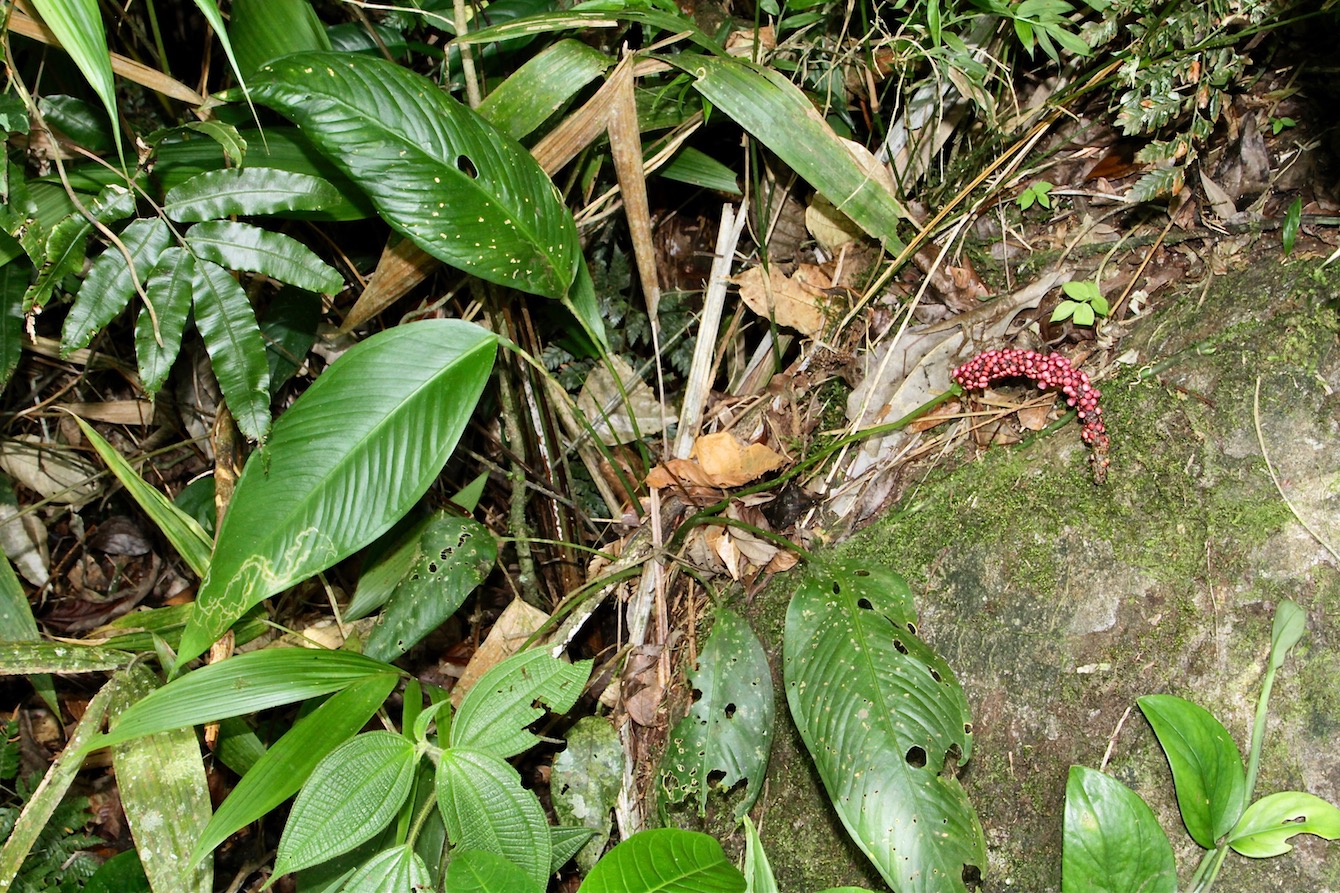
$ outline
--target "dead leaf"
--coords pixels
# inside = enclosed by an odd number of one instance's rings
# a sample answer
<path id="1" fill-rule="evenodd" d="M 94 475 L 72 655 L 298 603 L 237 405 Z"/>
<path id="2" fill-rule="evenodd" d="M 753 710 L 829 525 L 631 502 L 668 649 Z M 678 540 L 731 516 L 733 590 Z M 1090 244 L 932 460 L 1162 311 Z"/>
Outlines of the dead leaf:
<path id="1" fill-rule="evenodd" d="M 803 334 L 812 336 L 822 331 L 827 319 L 824 306 L 827 302 L 826 289 L 831 287 L 831 280 L 818 266 L 802 263 L 793 276 L 787 276 L 774 266 L 765 273 L 762 267 L 753 267 L 736 276 L 733 281 L 739 286 L 741 298 L 750 309 L 761 317 L 774 320 L 779 326 L 795 329 Z"/>
<path id="2" fill-rule="evenodd" d="M 649 487 L 662 488 L 678 485 L 682 483 L 723 489 L 742 485 L 784 465 L 786 459 L 766 445 L 759 443 L 745 444 L 727 431 L 700 437 L 695 441 L 690 460 L 674 459 L 654 468 L 647 475 L 646 482 Z"/>
<path id="3" fill-rule="evenodd" d="M 664 408 L 650 388 L 627 362 L 612 355 L 608 363 L 596 367 L 590 374 L 577 399 L 577 406 L 605 445 L 612 446 L 629 443 L 651 434 L 660 433 L 675 414 Z"/>
<path id="4" fill-rule="evenodd" d="M 1021 408 L 1017 414 L 1021 427 L 1031 431 L 1040 431 L 1046 428 L 1050 423 L 1050 417 L 1053 407 L 1047 404 Z"/>

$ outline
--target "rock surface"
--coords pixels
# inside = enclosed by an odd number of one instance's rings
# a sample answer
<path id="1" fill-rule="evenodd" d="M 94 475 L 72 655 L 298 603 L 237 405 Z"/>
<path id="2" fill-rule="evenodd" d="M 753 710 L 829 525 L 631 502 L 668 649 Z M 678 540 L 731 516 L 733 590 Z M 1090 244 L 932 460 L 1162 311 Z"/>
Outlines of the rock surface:
<path id="1" fill-rule="evenodd" d="M 1340 804 L 1340 560 L 1340 398 L 1340 278 L 1314 261 L 1282 266 L 1269 263 L 1220 281 L 1140 321 L 1121 347 L 1137 352 L 1135 363 L 1101 383 L 1112 442 L 1112 468 L 1106 485 L 1092 484 L 1075 425 L 1027 448 L 998 448 L 952 472 L 931 470 L 904 494 L 899 510 L 833 550 L 837 557 L 875 560 L 905 575 L 917 596 L 923 636 L 955 667 L 975 712 L 976 752 L 961 776 L 986 829 L 990 857 L 985 890 L 1059 891 L 1062 805 L 1067 769 L 1076 763 L 1105 769 L 1148 799 L 1173 843 L 1184 883 L 1201 856 L 1177 817 L 1169 768 L 1134 700 L 1142 694 L 1169 693 L 1189 698 L 1215 713 L 1246 752 L 1276 603 L 1289 597 L 1306 609 L 1309 630 L 1276 679 L 1257 795 L 1296 788 Z M 876 872 L 844 837 L 782 703 L 769 783 L 756 815 L 781 891 L 804 893 L 846 883 L 885 890 Z M 1340 892 L 1340 845 L 1301 835 L 1289 855 L 1260 861 L 1230 855 L 1215 890 Z M 770 653 L 778 656 L 789 583 L 784 578 L 754 601 L 750 614 Z M 1262 442 L 1295 512 L 1282 500 L 1263 459 Z"/>

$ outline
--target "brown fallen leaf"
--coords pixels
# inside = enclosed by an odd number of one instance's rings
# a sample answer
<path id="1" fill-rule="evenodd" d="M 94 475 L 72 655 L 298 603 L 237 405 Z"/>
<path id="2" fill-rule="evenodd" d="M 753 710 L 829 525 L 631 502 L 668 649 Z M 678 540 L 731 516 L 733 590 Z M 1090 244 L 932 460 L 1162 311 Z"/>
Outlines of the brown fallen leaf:
<path id="1" fill-rule="evenodd" d="M 690 459 L 673 459 L 652 469 L 647 475 L 646 482 L 650 488 L 663 488 L 685 484 L 726 489 L 742 485 L 784 465 L 787 459 L 762 443 L 744 444 L 728 431 L 699 437 L 695 442 Z"/>
<path id="2" fill-rule="evenodd" d="M 822 331 L 827 319 L 824 307 L 828 300 L 824 290 L 831 287 L 831 280 L 818 266 L 807 264 L 800 264 L 795 274 L 788 276 L 773 265 L 765 273 L 763 267 L 753 267 L 736 276 L 733 281 L 739 286 L 741 298 L 750 309 L 761 317 L 774 320 L 779 326 L 795 329 L 803 334 L 812 336 Z"/>

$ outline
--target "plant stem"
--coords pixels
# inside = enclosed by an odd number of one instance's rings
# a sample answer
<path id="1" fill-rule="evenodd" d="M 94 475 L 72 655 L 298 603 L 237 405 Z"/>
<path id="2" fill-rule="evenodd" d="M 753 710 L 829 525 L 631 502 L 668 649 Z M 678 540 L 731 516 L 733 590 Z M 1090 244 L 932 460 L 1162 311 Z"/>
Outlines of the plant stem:
<path id="1" fill-rule="evenodd" d="M 1248 760 L 1244 798 L 1243 803 L 1251 804 L 1258 775 L 1261 753 L 1266 726 L 1268 701 L 1278 667 L 1273 657 L 1267 661 L 1262 687 L 1256 710 Z"/>

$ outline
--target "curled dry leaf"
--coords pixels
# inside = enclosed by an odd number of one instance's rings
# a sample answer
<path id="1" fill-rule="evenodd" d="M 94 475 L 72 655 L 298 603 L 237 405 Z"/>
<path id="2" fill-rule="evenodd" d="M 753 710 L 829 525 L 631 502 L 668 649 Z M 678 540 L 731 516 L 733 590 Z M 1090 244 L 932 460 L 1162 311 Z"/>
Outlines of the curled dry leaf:
<path id="1" fill-rule="evenodd" d="M 759 443 L 745 444 L 728 431 L 699 437 L 695 442 L 690 460 L 674 459 L 653 468 L 646 478 L 648 487 L 662 488 L 684 484 L 721 488 L 736 487 L 752 481 L 786 464 L 785 458 L 764 444 Z"/>
<path id="2" fill-rule="evenodd" d="M 762 267 L 753 267 L 735 277 L 734 282 L 739 286 L 741 298 L 750 309 L 761 317 L 774 320 L 779 326 L 795 329 L 805 335 L 812 336 L 822 331 L 827 319 L 825 308 L 828 298 L 825 290 L 831 287 L 831 278 L 816 265 L 801 264 L 793 275 L 788 276 L 774 266 L 765 271 Z"/>
<path id="3" fill-rule="evenodd" d="M 653 391 L 627 362 L 612 355 L 606 365 L 597 366 L 588 377 L 577 399 L 577 406 L 605 445 L 612 446 L 628 443 L 664 430 L 671 413 L 657 400 Z"/>

